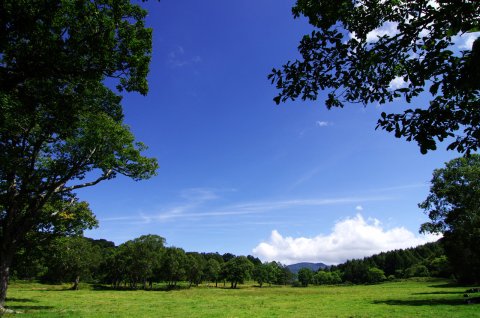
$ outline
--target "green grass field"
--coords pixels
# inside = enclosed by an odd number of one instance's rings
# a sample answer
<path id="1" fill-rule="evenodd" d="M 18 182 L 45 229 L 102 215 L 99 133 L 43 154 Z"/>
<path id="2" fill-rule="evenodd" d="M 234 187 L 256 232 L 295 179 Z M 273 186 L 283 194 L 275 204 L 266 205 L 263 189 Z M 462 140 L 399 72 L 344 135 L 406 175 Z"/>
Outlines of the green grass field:
<path id="1" fill-rule="evenodd" d="M 480 304 L 468 305 L 464 303 L 463 294 L 467 287 L 453 286 L 442 280 L 411 280 L 399 282 L 393 282 L 376 285 L 360 286 L 314 286 L 306 288 L 280 287 L 258 287 L 243 285 L 237 290 L 209 287 L 201 287 L 168 291 L 128 291 L 96 290 L 87 285 L 83 285 L 80 291 L 67 290 L 68 286 L 44 285 L 35 283 L 13 282 L 9 289 L 7 308 L 23 312 L 16 317 L 251 317 L 430 317 L 480 317 Z"/>

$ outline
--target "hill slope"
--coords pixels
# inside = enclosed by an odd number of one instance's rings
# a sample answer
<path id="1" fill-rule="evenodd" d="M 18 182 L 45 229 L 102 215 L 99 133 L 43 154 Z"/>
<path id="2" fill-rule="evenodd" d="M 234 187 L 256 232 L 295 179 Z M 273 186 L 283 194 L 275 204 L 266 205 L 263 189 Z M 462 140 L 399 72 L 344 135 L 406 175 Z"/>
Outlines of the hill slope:
<path id="1" fill-rule="evenodd" d="M 307 268 L 310 269 L 315 272 L 319 269 L 324 269 L 330 266 L 327 265 L 322 263 L 318 263 L 300 262 L 302 263 L 290 264 L 292 265 L 287 265 L 287 267 L 291 272 L 295 274 L 298 273 L 299 270 L 303 268 Z"/>

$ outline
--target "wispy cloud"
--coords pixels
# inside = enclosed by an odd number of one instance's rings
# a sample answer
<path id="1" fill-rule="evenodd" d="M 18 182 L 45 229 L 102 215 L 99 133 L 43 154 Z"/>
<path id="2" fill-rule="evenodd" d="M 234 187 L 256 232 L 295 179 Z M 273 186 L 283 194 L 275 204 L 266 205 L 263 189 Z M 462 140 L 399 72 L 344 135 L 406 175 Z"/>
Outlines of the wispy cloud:
<path id="1" fill-rule="evenodd" d="M 333 126 L 333 122 L 330 122 L 321 120 L 317 120 L 316 122 L 315 120 L 314 126 L 311 124 L 308 125 L 308 127 L 304 128 L 299 132 L 298 137 L 301 138 L 308 132 L 316 128 L 321 128 L 331 126 Z"/>
<path id="2" fill-rule="evenodd" d="M 295 188 L 314 177 L 316 175 L 320 172 L 322 171 L 323 167 L 321 166 L 317 167 L 314 168 L 306 173 L 293 183 L 289 190 L 291 190 Z"/>
<path id="3" fill-rule="evenodd" d="M 316 126 L 319 127 L 324 127 L 331 126 L 332 124 L 331 122 L 323 121 L 316 121 Z"/>
<path id="4" fill-rule="evenodd" d="M 213 208 L 205 207 L 205 203 L 214 200 L 218 198 L 217 194 L 208 192 L 204 193 L 202 190 L 200 196 L 195 195 L 191 198 L 187 199 L 187 201 L 168 209 L 149 214 L 141 213 L 135 216 L 129 217 L 109 218 L 103 219 L 100 221 L 121 222 L 135 222 L 140 223 L 163 222 L 180 219 L 199 219 L 221 217 L 258 214 L 263 214 L 275 211 L 284 211 L 289 212 L 293 209 L 301 207 L 310 207 L 349 204 L 357 204 L 362 202 L 391 200 L 393 198 L 386 196 L 369 196 L 361 197 L 357 196 L 332 198 L 297 199 L 285 200 L 261 201 L 241 203 L 222 207 Z"/>
<path id="5" fill-rule="evenodd" d="M 411 247 L 438 240 L 440 236 L 430 235 L 416 235 L 402 227 L 387 229 L 383 228 L 382 223 L 377 219 L 365 219 L 358 213 L 355 217 L 347 218 L 336 223 L 333 228 L 331 233 L 326 235 L 321 234 L 314 237 L 284 237 L 277 230 L 273 230 L 268 241 L 261 243 L 253 249 L 253 254 L 265 261 L 279 261 L 285 264 L 289 264 L 308 261 L 313 262 L 321 262 L 329 264 L 337 264 L 353 258 L 360 258 L 384 251 Z"/>
<path id="6" fill-rule="evenodd" d="M 202 58 L 201 57 L 197 55 L 189 57 L 182 46 L 178 46 L 168 54 L 168 60 L 167 60 L 169 65 L 174 68 L 180 68 L 185 66 L 194 64 L 202 62 Z"/>

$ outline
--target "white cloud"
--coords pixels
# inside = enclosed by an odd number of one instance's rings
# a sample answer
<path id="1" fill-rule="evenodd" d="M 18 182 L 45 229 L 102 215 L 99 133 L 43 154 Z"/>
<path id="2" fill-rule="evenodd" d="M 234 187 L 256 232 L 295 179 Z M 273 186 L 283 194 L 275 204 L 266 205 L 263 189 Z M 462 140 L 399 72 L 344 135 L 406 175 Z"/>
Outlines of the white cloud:
<path id="1" fill-rule="evenodd" d="M 333 125 L 329 122 L 325 121 L 316 121 L 316 126 L 321 127 L 325 127 Z"/>
<path id="2" fill-rule="evenodd" d="M 466 33 L 459 35 L 453 36 L 452 40 L 459 49 L 464 50 L 471 50 L 474 42 L 480 35 L 480 32 L 473 32 L 471 33 Z"/>
<path id="3" fill-rule="evenodd" d="M 362 211 L 363 209 L 364 208 L 360 205 L 358 205 L 354 208 L 358 211 Z"/>
<path id="4" fill-rule="evenodd" d="M 383 229 L 380 221 L 376 219 L 365 219 L 358 213 L 355 217 L 345 219 L 336 223 L 330 234 L 326 235 L 319 235 L 312 238 L 302 237 L 295 238 L 282 236 L 277 230 L 272 231 L 270 239 L 266 242 L 261 243 L 253 249 L 253 254 L 265 261 L 279 261 L 286 264 L 308 261 L 313 262 L 322 262 L 328 264 L 337 264 L 353 258 L 361 258 L 385 251 L 411 247 L 438 240 L 440 236 L 428 235 L 416 235 L 402 227 L 398 227 L 390 229 Z"/>
<path id="5" fill-rule="evenodd" d="M 367 42 L 375 42 L 377 41 L 379 37 L 387 35 L 388 36 L 392 36 L 398 33 L 398 28 L 397 30 L 398 23 L 396 22 L 386 22 L 380 27 L 374 30 L 370 31 L 367 35 Z"/>
<path id="6" fill-rule="evenodd" d="M 408 86 L 408 82 L 405 82 L 403 79 L 403 77 L 395 77 L 389 84 L 389 88 L 390 90 L 394 90 L 402 88 Z"/>
<path id="7" fill-rule="evenodd" d="M 384 36 L 389 36 L 389 37 L 393 36 L 398 33 L 398 28 L 397 30 L 398 23 L 396 22 L 385 22 L 385 23 L 380 26 L 380 27 L 373 30 L 368 33 L 366 37 L 366 42 L 371 43 L 378 41 L 378 38 Z M 349 38 L 354 38 L 358 40 L 355 33 L 349 33 Z"/>

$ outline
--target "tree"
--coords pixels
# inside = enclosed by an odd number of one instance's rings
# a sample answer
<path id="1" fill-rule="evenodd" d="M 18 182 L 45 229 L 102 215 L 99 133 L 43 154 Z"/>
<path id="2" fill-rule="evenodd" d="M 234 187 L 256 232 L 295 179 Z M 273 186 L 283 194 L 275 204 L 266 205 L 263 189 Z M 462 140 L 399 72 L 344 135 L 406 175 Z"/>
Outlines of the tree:
<path id="1" fill-rule="evenodd" d="M 387 279 L 384 273 L 384 271 L 378 268 L 374 267 L 370 267 L 367 272 L 367 282 L 370 283 L 378 283 Z"/>
<path id="2" fill-rule="evenodd" d="M 223 269 L 226 280 L 231 283 L 231 288 L 237 288 L 237 284 L 239 283 L 241 284 L 251 276 L 251 273 L 254 267 L 250 260 L 244 256 L 238 256 L 233 258 L 232 258 L 224 264 L 224 268 Z"/>
<path id="3" fill-rule="evenodd" d="M 276 279 L 275 283 L 281 285 L 285 285 L 293 283 L 294 279 L 294 275 L 286 265 L 283 265 L 279 263 L 277 263 L 277 265 L 280 271 L 279 275 L 277 277 L 277 281 Z"/>
<path id="4" fill-rule="evenodd" d="M 315 283 L 319 285 L 330 284 L 338 284 L 342 282 L 339 272 L 335 271 L 332 272 L 328 271 L 321 270 L 314 274 L 314 275 L 313 279 Z"/>
<path id="5" fill-rule="evenodd" d="M 359 284 L 364 283 L 368 281 L 367 277 L 368 273 L 368 265 L 364 261 L 360 260 L 350 260 L 340 266 L 343 268 L 343 280 L 346 282 L 350 282 L 355 284 Z"/>
<path id="6" fill-rule="evenodd" d="M 458 279 L 462 282 L 469 283 L 480 282 L 480 238 L 480 155 L 474 154 L 468 157 L 454 159 L 446 163 L 445 168 L 434 170 L 431 182 L 430 193 L 424 202 L 420 203 L 419 207 L 425 210 L 431 221 L 422 224 L 420 232 L 442 233 L 443 237 L 441 241 L 445 249 L 446 254 Z"/>
<path id="7" fill-rule="evenodd" d="M 267 274 L 267 278 L 266 283 L 267 281 L 271 287 L 271 284 L 275 284 L 281 279 L 282 273 L 283 275 L 281 265 L 273 261 L 265 264 Z"/>
<path id="8" fill-rule="evenodd" d="M 433 276 L 438 277 L 442 277 L 446 278 L 451 277 L 452 274 L 451 267 L 450 263 L 446 255 L 441 255 L 443 256 L 432 258 L 428 264 L 428 270 L 431 274 Z"/>
<path id="9" fill-rule="evenodd" d="M 125 274 L 127 276 L 132 288 L 136 288 L 138 283 L 142 283 L 143 289 L 146 289 L 148 281 L 152 282 L 155 270 L 159 270 L 164 250 L 165 239 L 157 235 L 153 235 L 143 235 L 133 240 L 126 242 L 119 246 L 120 253 L 123 258 Z"/>
<path id="10" fill-rule="evenodd" d="M 142 156 L 145 145 L 137 143 L 123 120 L 120 91 L 146 93 L 148 88 L 146 77 L 151 54 L 151 30 L 144 26 L 145 11 L 128 0 L 32 1 L 8 1 L 0 3 L 0 308 L 3 312 L 10 268 L 14 254 L 19 250 L 29 233 L 39 230 L 55 231 L 56 224 L 52 218 L 66 210 L 75 212 L 76 198 L 74 190 L 92 186 L 121 174 L 137 180 L 153 177 L 157 168 L 156 160 Z M 116 92 L 105 83 L 116 85 Z"/>
<path id="11" fill-rule="evenodd" d="M 50 200 L 44 207 L 44 211 L 36 226 L 26 234 L 21 243 L 21 247 L 17 250 L 13 260 L 12 268 L 16 271 L 16 275 L 20 277 L 27 278 L 40 277 L 45 268 L 45 259 L 48 259 L 49 249 L 51 247 L 52 241 L 58 238 L 63 238 L 67 236 L 83 236 L 83 231 L 97 226 L 98 223 L 93 213 L 90 209 L 88 203 L 76 200 L 68 202 Z"/>
<path id="12" fill-rule="evenodd" d="M 211 282 L 215 282 L 215 287 L 219 286 L 218 285 L 218 280 L 220 279 L 221 267 L 220 263 L 214 258 L 210 258 L 207 262 L 205 272 L 207 280 Z"/>
<path id="13" fill-rule="evenodd" d="M 186 275 L 191 287 L 193 285 L 197 286 L 201 283 L 204 276 L 205 266 L 206 268 L 206 262 L 202 255 L 196 252 L 189 252 L 187 254 Z"/>
<path id="14" fill-rule="evenodd" d="M 253 273 L 252 274 L 252 278 L 258 283 L 260 288 L 263 286 L 263 283 L 268 281 L 268 271 L 267 264 L 263 264 L 262 263 L 254 265 Z"/>
<path id="15" fill-rule="evenodd" d="M 401 98 L 408 103 L 427 89 L 432 98 L 427 105 L 421 105 L 398 114 L 382 114 L 376 126 L 390 132 L 394 131 L 397 138 L 404 137 L 408 141 L 416 140 L 422 153 L 436 149 L 436 143 L 447 138 L 454 138 L 447 148 L 468 153 L 477 150 L 480 145 L 480 113 L 478 109 L 480 93 L 480 37 L 475 40 L 472 50 L 459 50 L 454 47 L 454 36 L 480 30 L 480 2 L 473 0 L 457 1 L 453 0 L 439 1 L 424 0 L 412 1 L 384 0 L 298 0 L 292 10 L 294 17 L 305 16 L 316 29 L 310 34 L 304 36 L 299 45 L 300 59 L 286 64 L 280 69 L 273 69 L 269 77 L 280 91 L 274 99 L 277 104 L 288 99 L 317 100 L 319 91 L 330 90 L 325 103 L 328 109 L 335 107 L 343 107 L 345 103 L 382 104 Z M 388 27 L 392 32 L 385 32 Z"/>
<path id="16" fill-rule="evenodd" d="M 188 259 L 184 249 L 173 247 L 166 248 L 164 256 L 162 260 L 161 273 L 165 281 L 167 281 L 170 287 L 176 286 L 177 282 L 184 279 L 187 273 L 186 268 L 187 263 Z"/>
<path id="17" fill-rule="evenodd" d="M 430 275 L 430 273 L 425 265 L 419 264 L 417 264 L 410 267 L 405 270 L 404 277 L 408 278 L 411 277 L 429 277 Z"/>
<path id="18" fill-rule="evenodd" d="M 298 272 L 298 280 L 301 284 L 303 287 L 307 287 L 309 283 L 313 282 L 313 278 L 314 274 L 312 270 L 308 268 L 301 268 Z"/>
<path id="19" fill-rule="evenodd" d="M 81 277 L 90 277 L 95 268 L 101 263 L 101 252 L 99 247 L 94 245 L 89 241 L 83 237 L 61 237 L 52 241 L 49 247 L 49 254 L 46 258 L 46 262 L 48 270 L 44 277 L 47 281 L 54 282 L 72 282 L 72 289 L 77 290 Z"/>

